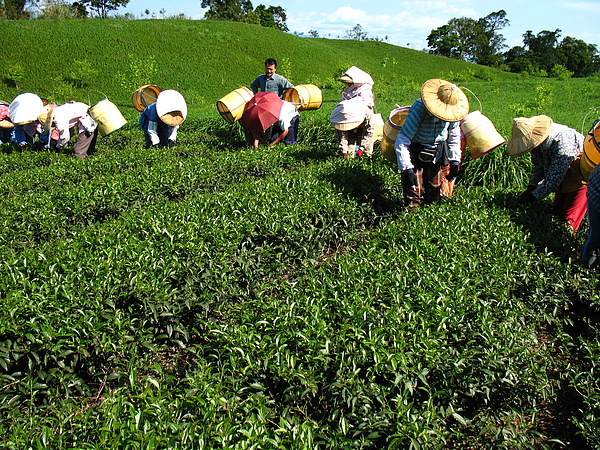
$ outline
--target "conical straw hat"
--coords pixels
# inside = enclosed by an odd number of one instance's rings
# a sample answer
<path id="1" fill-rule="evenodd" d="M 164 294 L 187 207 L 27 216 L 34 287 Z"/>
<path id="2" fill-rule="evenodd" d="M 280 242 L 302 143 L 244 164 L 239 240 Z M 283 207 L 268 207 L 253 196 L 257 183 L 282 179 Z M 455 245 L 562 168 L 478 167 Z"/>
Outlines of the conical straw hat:
<path id="1" fill-rule="evenodd" d="M 454 84 L 441 79 L 430 79 L 424 83 L 421 89 L 421 98 L 428 111 L 435 116 L 445 121 L 452 122 L 458 121 L 464 118 L 469 112 L 469 103 L 468 99 L 462 90 Z"/>
<path id="2" fill-rule="evenodd" d="M 521 117 L 513 119 L 512 130 L 511 136 L 507 143 L 507 153 L 511 156 L 519 156 L 528 152 L 538 146 L 548 137 L 553 121 L 549 116 L 544 115 L 540 115 L 529 118 Z"/>
<path id="3" fill-rule="evenodd" d="M 54 116 L 54 111 L 57 105 L 53 104 L 49 104 L 44 107 L 44 111 L 38 116 L 38 120 L 42 126 L 45 132 L 47 132 L 51 129 Z"/>

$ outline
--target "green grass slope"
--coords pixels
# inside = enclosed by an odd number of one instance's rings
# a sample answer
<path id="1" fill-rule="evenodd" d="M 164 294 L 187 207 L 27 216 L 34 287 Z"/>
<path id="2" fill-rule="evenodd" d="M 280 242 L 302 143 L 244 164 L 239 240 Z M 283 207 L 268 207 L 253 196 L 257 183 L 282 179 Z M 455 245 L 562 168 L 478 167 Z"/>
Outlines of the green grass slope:
<path id="1" fill-rule="evenodd" d="M 411 104 L 418 95 L 421 84 L 429 78 L 445 78 L 467 88 L 473 110 L 481 109 L 505 136 L 510 132 L 510 120 L 518 113 L 543 113 L 551 115 L 556 121 L 580 129 L 584 113 L 600 104 L 597 84 L 582 79 L 564 83 L 549 79 L 527 78 L 493 69 L 380 42 L 305 38 L 254 25 L 222 21 L 160 20 L 142 20 L 132 21 L 91 19 L 58 21 L 4 21 L 2 27 L 3 45 L 0 49 L 0 100 L 9 101 L 21 92 L 33 92 L 58 104 L 73 99 L 93 104 L 106 96 L 117 105 L 127 119 L 135 123 L 138 115 L 131 102 L 133 91 L 144 84 L 155 84 L 164 89 L 178 89 L 188 101 L 190 118 L 219 117 L 214 103 L 237 87 L 246 86 L 263 70 L 263 62 L 268 57 L 275 57 L 280 63 L 279 72 L 296 84 L 314 83 L 323 90 L 323 108 L 310 115 L 325 124 L 342 88 L 334 78 L 353 64 L 371 73 L 375 81 L 376 111 L 386 117 L 396 104 Z M 9 79 L 10 69 L 16 65 L 23 70 L 18 90 Z M 81 65 L 95 74 L 83 77 L 81 86 L 71 80 Z M 550 86 L 540 91 L 540 85 Z"/>
<path id="2" fill-rule="evenodd" d="M 373 74 L 377 85 L 397 87 L 412 82 L 418 85 L 427 79 L 450 73 L 493 73 L 496 79 L 515 79 L 512 75 L 477 67 L 468 63 L 437 57 L 421 52 L 384 43 L 305 38 L 254 25 L 221 21 L 149 20 L 126 21 L 116 20 L 79 20 L 51 21 L 5 21 L 2 26 L 3 44 L 0 54 L 1 77 L 5 78 L 7 68 L 15 63 L 26 69 L 19 91 L 6 83 L 0 83 L 0 98 L 9 100 L 22 91 L 30 91 L 52 100 L 63 101 L 70 95 L 84 100 L 97 98 L 96 90 L 102 91 L 119 106 L 131 107 L 131 91 L 120 86 L 116 74 L 122 73 L 145 84 L 156 84 L 162 87 L 181 90 L 192 108 L 212 106 L 215 101 L 232 90 L 249 83 L 263 71 L 263 61 L 272 56 L 280 61 L 280 72 L 296 84 L 313 83 L 324 87 L 331 86 L 335 75 L 352 65 L 356 65 Z M 84 88 L 70 88 L 65 80 L 71 74 L 73 60 L 88 61 L 97 74 Z"/>

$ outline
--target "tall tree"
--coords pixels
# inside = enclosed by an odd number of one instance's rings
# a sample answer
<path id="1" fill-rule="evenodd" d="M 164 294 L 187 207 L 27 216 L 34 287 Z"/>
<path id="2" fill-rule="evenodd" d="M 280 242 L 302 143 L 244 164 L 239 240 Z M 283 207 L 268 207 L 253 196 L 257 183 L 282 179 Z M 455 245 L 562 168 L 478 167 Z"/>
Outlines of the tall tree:
<path id="1" fill-rule="evenodd" d="M 430 53 L 440 56 L 457 59 L 462 59 L 462 53 L 460 49 L 460 38 L 454 27 L 449 24 L 446 24 L 432 31 L 427 38 L 428 47 L 432 49 Z"/>
<path id="2" fill-rule="evenodd" d="M 286 24 L 287 17 L 285 11 L 279 6 L 272 6 L 268 7 L 268 8 L 261 4 L 255 8 L 254 12 L 258 17 L 258 21 L 261 26 L 266 27 L 270 27 L 279 29 L 281 31 L 288 31 L 288 28 Z"/>
<path id="3" fill-rule="evenodd" d="M 202 0 L 201 5 L 202 8 L 209 8 L 205 13 L 205 19 L 222 20 L 226 20 L 258 24 L 265 27 L 271 27 L 276 28 L 282 31 L 289 31 L 286 23 L 287 17 L 284 9 L 279 6 L 269 6 L 268 8 L 261 4 L 254 9 L 250 0 Z"/>
<path id="4" fill-rule="evenodd" d="M 573 72 L 575 77 L 586 77 L 596 72 L 600 69 L 597 64 L 598 56 L 598 50 L 595 45 L 586 43 L 582 40 L 577 39 L 573 37 L 567 36 L 562 41 L 559 46 L 559 51 L 562 55 L 563 60 L 567 69 Z"/>
<path id="5" fill-rule="evenodd" d="M 504 44 L 505 38 L 498 32 L 510 24 L 506 16 L 506 12 L 503 10 L 491 13 L 485 17 L 478 20 L 477 23 L 476 32 L 472 41 L 472 58 L 475 63 L 488 66 L 499 66 L 502 62 L 502 50 L 507 46 Z"/>
<path id="6" fill-rule="evenodd" d="M 346 38 L 356 40 L 363 41 L 367 40 L 367 33 L 363 30 L 361 25 L 357 23 L 357 25 L 352 28 L 353 29 L 346 30 Z"/>
<path id="7" fill-rule="evenodd" d="M 210 19 L 236 21 L 243 22 L 246 16 L 253 11 L 253 7 L 251 1 L 247 0 L 202 0 L 201 5 L 202 8 L 209 8 L 207 12 L 205 12 L 205 18 Z"/>
<path id="8" fill-rule="evenodd" d="M 128 4 L 130 0 L 83 0 L 78 3 L 90 9 L 95 12 L 98 17 L 102 18 L 107 18 L 109 12 L 117 9 Z"/>
<path id="9" fill-rule="evenodd" d="M 24 19 L 29 18 L 30 14 L 25 8 L 29 2 L 28 0 L 4 0 L 3 9 L 4 15 L 6 19 Z"/>
<path id="10" fill-rule="evenodd" d="M 451 19 L 447 24 L 432 31 L 427 39 L 431 53 L 452 58 L 461 59 L 485 65 L 495 66 L 500 64 L 502 57 L 501 51 L 504 47 L 504 37 L 498 32 L 509 24 L 504 10 L 500 10 L 477 20 L 465 17 Z"/>
<path id="11" fill-rule="evenodd" d="M 528 71 L 529 72 L 544 71 L 548 72 L 557 64 L 564 66 L 564 57 L 558 50 L 558 44 L 561 30 L 557 29 L 553 31 L 544 30 L 534 35 L 530 29 L 523 34 L 523 46 L 516 50 L 511 48 L 505 55 L 505 62 L 509 66 L 511 71 L 516 72 Z"/>
<path id="12" fill-rule="evenodd" d="M 464 17 L 462 18 L 454 18 L 449 21 L 448 25 L 453 28 L 458 38 L 458 46 L 456 50 L 460 58 L 469 61 L 473 61 L 473 49 L 475 38 L 479 32 L 478 24 L 476 20 Z"/>

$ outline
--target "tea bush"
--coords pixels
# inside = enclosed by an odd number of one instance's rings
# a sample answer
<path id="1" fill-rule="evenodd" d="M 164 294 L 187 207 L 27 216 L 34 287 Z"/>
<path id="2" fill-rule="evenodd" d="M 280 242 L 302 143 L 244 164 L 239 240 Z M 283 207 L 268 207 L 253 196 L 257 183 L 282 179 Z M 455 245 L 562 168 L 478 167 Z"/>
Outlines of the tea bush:
<path id="1" fill-rule="evenodd" d="M 375 150 L 374 157 L 347 161 L 338 157 L 329 115 L 344 86 L 335 83 L 333 70 L 350 62 L 338 55 L 358 55 L 356 65 L 371 72 L 376 81 L 376 111 L 386 117 L 395 104 L 412 104 L 425 78 L 447 72 L 462 75 L 473 110 L 479 108 L 507 138 L 514 110 L 540 93 L 536 79 L 517 79 L 501 72 L 491 81 L 464 64 L 380 43 L 298 38 L 248 25 L 203 21 L 88 21 L 50 22 L 60 36 L 77 37 L 78 52 L 93 52 L 114 73 L 127 70 L 126 52 L 138 51 L 156 59 L 158 85 L 181 88 L 194 102 L 174 149 L 145 149 L 129 96 L 102 72 L 89 86 L 115 98 L 130 124 L 99 141 L 97 154 L 81 162 L 65 152 L 19 150 L 8 144 L 0 145 L 0 299 L 0 427 L 3 448 L 172 448 L 326 448 L 590 448 L 599 445 L 600 402 L 597 382 L 599 277 L 577 264 L 587 225 L 575 236 L 551 215 L 550 199 L 528 209 L 516 202 L 528 179 L 529 158 L 509 159 L 502 146 L 475 160 L 466 153 L 453 197 L 412 212 L 403 210 L 400 174 Z M 224 123 L 214 107 L 214 100 L 254 78 L 266 56 L 278 56 L 296 80 L 323 80 L 323 108 L 301 113 L 299 145 L 255 148 L 246 147 L 241 127 Z M 597 98 L 586 80 L 548 80 L 536 107 L 566 125 L 577 127 Z M 195 48 L 195 57 L 167 64 L 153 46 L 175 36 L 184 53 Z M 13 20 L 5 25 L 8 38 L 43 32 L 46 26 Z M 29 89 L 52 94 L 38 83 L 39 67 L 27 67 Z M 284 47 L 308 60 L 279 56 L 276 49 Z M 67 84 L 78 96 L 91 93 Z M 15 93 L 7 85 L 0 90 L 3 96 Z M 404 62 L 400 73 L 393 59 Z"/>

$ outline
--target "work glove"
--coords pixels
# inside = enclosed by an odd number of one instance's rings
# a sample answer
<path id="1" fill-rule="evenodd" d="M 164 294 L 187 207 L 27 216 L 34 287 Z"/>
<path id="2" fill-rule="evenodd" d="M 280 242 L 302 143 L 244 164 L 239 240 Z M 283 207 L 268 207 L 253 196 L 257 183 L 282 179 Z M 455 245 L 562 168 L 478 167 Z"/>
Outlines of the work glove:
<path id="1" fill-rule="evenodd" d="M 417 184 L 417 178 L 413 170 L 414 169 L 408 169 L 402 172 L 402 180 L 403 186 L 414 190 L 416 188 Z"/>
<path id="2" fill-rule="evenodd" d="M 450 168 L 449 172 L 446 176 L 446 179 L 450 182 L 454 181 L 457 177 L 459 170 L 459 166 L 458 162 L 452 161 L 450 164 Z"/>
<path id="3" fill-rule="evenodd" d="M 518 200 L 518 203 L 523 204 L 527 204 L 536 203 L 537 201 L 536 197 L 532 193 L 535 188 L 535 186 L 529 185 L 525 191 L 521 194 Z"/>
<path id="4" fill-rule="evenodd" d="M 169 139 L 168 142 L 167 146 L 169 147 L 167 148 L 171 148 L 175 146 L 175 142 L 174 141 Z"/>

